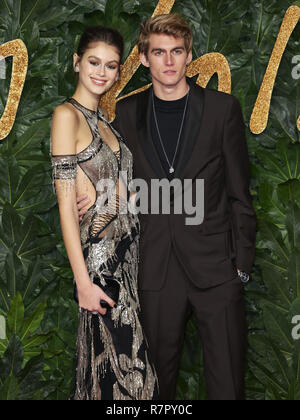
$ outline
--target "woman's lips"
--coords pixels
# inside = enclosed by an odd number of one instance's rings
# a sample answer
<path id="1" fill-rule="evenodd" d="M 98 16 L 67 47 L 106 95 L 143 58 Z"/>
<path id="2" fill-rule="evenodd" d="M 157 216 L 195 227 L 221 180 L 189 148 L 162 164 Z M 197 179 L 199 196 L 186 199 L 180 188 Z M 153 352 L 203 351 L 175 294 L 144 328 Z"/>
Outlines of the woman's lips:
<path id="1" fill-rule="evenodd" d="M 107 82 L 106 80 L 91 78 L 92 83 L 98 86 L 104 86 Z"/>

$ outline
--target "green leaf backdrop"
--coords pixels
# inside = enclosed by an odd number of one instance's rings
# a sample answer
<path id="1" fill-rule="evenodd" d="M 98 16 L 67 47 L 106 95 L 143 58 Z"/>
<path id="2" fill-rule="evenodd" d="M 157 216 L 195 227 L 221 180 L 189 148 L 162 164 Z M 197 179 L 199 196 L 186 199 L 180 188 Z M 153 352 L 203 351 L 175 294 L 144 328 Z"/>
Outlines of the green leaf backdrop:
<path id="1" fill-rule="evenodd" d="M 73 380 L 77 309 L 72 297 L 72 278 L 61 236 L 56 199 L 52 189 L 49 156 L 49 138 L 51 117 L 54 107 L 73 94 L 75 83 L 72 70 L 72 53 L 84 26 L 92 24 L 102 24 L 118 28 L 124 36 L 126 44 L 125 58 L 136 43 L 139 23 L 153 13 L 156 3 L 149 0 L 0 0 L 0 44 L 20 37 L 26 44 L 29 52 L 29 69 L 15 124 L 11 133 L 0 145 L 0 314 L 7 320 L 7 339 L 0 341 L 0 400 L 67 400 Z M 246 288 L 247 309 L 249 328 L 249 346 L 246 384 L 248 400 L 300 400 L 300 341 L 292 338 L 292 318 L 300 313 L 300 137 L 296 125 L 299 109 L 300 83 L 292 78 L 292 57 L 300 53 L 299 37 L 300 29 L 298 24 L 283 56 L 274 90 L 268 127 L 262 135 L 252 135 L 249 129 L 250 116 L 285 12 L 292 3 L 286 0 L 177 0 L 173 9 L 187 17 L 195 35 L 194 58 L 213 51 L 223 53 L 228 60 L 232 71 L 233 93 L 240 100 L 244 114 L 252 171 L 252 193 L 258 217 L 257 254 L 252 281 Z M 188 323 L 178 382 L 177 399 L 206 399 L 200 339 L 193 317 Z M 3 113 L 9 89 L 12 59 L 6 60 L 6 79 L 0 79 L 0 114 Z M 149 83 L 149 74 L 141 67 L 124 90 L 124 94 Z M 209 88 L 216 89 L 216 75 L 209 82 Z"/>

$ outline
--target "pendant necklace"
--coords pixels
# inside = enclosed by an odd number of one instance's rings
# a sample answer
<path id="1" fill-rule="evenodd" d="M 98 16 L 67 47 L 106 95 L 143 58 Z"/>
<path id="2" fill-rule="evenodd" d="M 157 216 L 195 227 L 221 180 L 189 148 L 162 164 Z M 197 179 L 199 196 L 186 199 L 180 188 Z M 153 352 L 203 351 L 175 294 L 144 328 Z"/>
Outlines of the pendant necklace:
<path id="1" fill-rule="evenodd" d="M 154 118 L 161 146 L 169 166 L 169 173 L 171 174 L 175 172 L 174 165 L 175 160 L 177 153 L 181 137 L 184 122 L 186 113 L 190 90 L 189 91 L 187 95 L 183 116 L 178 136 L 176 148 L 172 162 L 171 164 L 169 160 L 164 147 L 159 128 L 157 118 L 154 101 L 154 94 L 152 89 L 152 101 Z"/>

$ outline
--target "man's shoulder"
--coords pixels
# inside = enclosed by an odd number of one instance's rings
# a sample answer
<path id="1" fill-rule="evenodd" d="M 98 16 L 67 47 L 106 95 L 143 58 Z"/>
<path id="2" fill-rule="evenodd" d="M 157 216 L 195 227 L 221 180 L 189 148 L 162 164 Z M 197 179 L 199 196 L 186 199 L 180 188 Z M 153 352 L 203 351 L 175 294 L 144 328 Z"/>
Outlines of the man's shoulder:
<path id="1" fill-rule="evenodd" d="M 117 103 L 117 107 L 120 109 L 125 107 L 136 106 L 136 105 L 139 101 L 143 100 L 147 97 L 148 97 L 149 92 L 149 88 L 137 93 L 131 94 L 130 95 L 120 99 Z"/>
<path id="2" fill-rule="evenodd" d="M 226 107 L 230 106 L 234 103 L 239 103 L 238 99 L 233 95 L 233 94 L 208 88 L 201 88 L 204 90 L 206 99 L 212 103 L 216 103 L 220 106 L 224 106 Z"/>

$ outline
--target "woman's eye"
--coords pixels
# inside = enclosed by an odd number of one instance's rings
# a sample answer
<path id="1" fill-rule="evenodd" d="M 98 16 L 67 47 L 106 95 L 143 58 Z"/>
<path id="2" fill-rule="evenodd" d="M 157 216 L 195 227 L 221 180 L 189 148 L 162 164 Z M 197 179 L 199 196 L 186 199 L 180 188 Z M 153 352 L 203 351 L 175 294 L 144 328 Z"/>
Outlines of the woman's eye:
<path id="1" fill-rule="evenodd" d="M 99 64 L 96 62 L 90 62 L 90 65 L 91 63 L 94 67 L 95 66 Z"/>
<path id="2" fill-rule="evenodd" d="M 117 67 L 113 65 L 108 65 L 108 67 L 107 65 L 108 69 L 113 70 L 115 70 Z"/>

